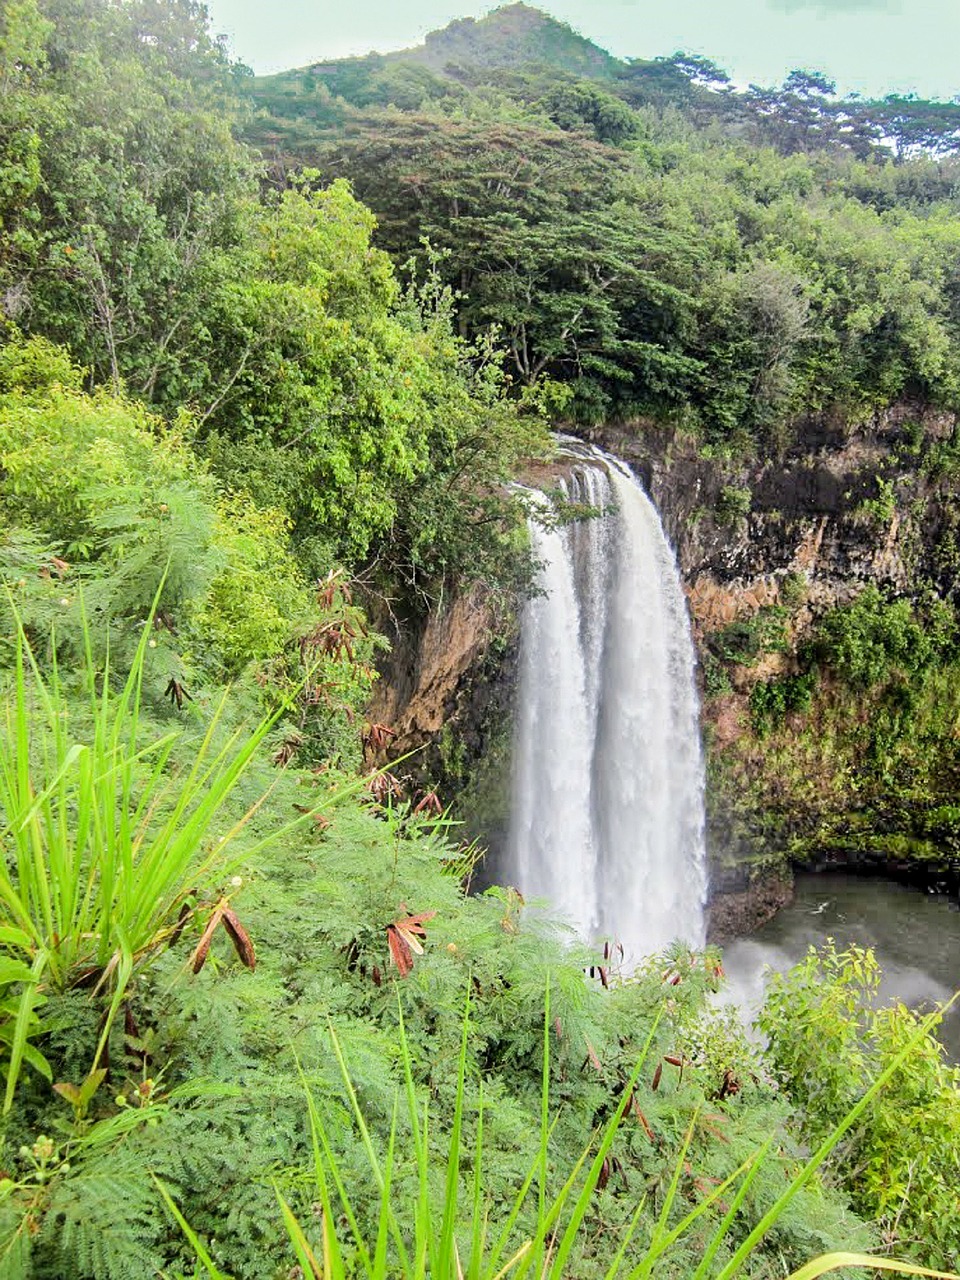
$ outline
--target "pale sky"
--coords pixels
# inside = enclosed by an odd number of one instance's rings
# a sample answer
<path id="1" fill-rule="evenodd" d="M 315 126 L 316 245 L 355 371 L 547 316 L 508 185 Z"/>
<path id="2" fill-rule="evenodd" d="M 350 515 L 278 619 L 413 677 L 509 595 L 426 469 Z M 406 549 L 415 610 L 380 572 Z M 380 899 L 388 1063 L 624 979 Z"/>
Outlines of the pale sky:
<path id="1" fill-rule="evenodd" d="M 620 57 L 650 58 L 680 50 L 708 55 L 727 69 L 738 84 L 780 82 L 793 67 L 823 71 L 838 81 L 841 90 L 878 94 L 895 91 L 951 98 L 960 93 L 960 0 L 548 0 L 540 6 Z M 443 26 L 454 17 L 480 17 L 497 6 L 495 0 L 207 0 L 214 31 L 226 35 L 234 55 L 261 73 L 377 50 L 383 52 L 420 43 L 427 31 Z"/>

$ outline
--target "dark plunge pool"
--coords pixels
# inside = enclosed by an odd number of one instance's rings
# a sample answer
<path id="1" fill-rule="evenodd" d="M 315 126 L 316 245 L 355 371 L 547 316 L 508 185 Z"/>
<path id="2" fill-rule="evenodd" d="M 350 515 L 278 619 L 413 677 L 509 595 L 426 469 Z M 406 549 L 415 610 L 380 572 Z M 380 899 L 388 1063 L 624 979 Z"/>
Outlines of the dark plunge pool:
<path id="1" fill-rule="evenodd" d="M 798 875 L 794 900 L 755 934 L 724 946 L 724 965 L 729 981 L 730 996 L 751 1015 L 762 1002 L 765 967 L 784 971 L 802 959 L 810 945 L 820 945 L 830 936 L 840 948 L 853 944 L 873 948 L 883 972 L 881 1002 L 901 1000 L 914 1007 L 928 1007 L 951 996 L 960 986 L 960 910 L 948 898 L 880 879 L 826 873 Z M 953 1007 L 937 1032 L 953 1060 L 960 1062 L 960 1008 Z"/>

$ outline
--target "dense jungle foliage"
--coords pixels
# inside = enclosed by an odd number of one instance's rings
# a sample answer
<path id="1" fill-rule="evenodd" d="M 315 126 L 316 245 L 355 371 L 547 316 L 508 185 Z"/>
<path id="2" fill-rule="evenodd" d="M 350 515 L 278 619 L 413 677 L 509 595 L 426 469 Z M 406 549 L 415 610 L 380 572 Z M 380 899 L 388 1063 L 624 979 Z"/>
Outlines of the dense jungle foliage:
<path id="1" fill-rule="evenodd" d="M 253 80 L 243 87 L 259 110 L 245 129 L 271 159 L 277 178 L 307 162 L 346 178 L 380 219 L 380 241 L 400 263 L 425 239 L 446 255 L 439 269 L 459 295 L 458 316 L 464 334 L 497 325 L 511 375 L 523 384 L 546 372 L 573 387 L 572 416 L 587 423 L 646 414 L 677 421 L 721 449 L 743 452 L 787 435 L 799 412 L 838 406 L 854 420 L 908 392 L 954 409 L 957 397 L 957 164 L 960 106 L 909 100 L 841 100 L 823 76 L 795 71 L 780 88 L 734 91 L 722 70 L 696 57 L 620 63 L 533 8 L 514 4 L 477 23 L 450 28 L 410 54 L 376 55 Z"/>
<path id="2" fill-rule="evenodd" d="M 277 81 L 269 120 L 251 104 L 267 90 L 230 61 L 194 0 L 7 0 L 0 15 L 0 965 L 0 1274 L 10 1279 L 361 1274 L 644 1276 L 780 1277 L 822 1252 L 874 1248 L 944 1267 L 959 1256 L 957 1082 L 926 1024 L 904 1009 L 869 1015 L 850 992 L 873 979 L 869 957 L 816 956 L 767 1006 L 764 1050 L 709 995 L 723 983 L 720 956 L 677 949 L 630 977 L 537 916 L 513 889 L 467 894 L 476 851 L 461 845 L 435 794 L 372 766 L 389 728 L 363 721 L 381 642 L 360 604 L 421 609 L 469 579 L 508 595 L 526 580 L 523 501 L 507 485 L 522 461 L 548 452 L 548 419 L 648 409 L 680 418 L 718 448 L 750 448 L 785 427 L 798 404 L 837 401 L 857 412 L 912 387 L 949 406 L 955 369 L 951 165 L 925 157 L 896 163 L 839 138 L 801 155 L 711 103 L 701 64 L 625 68 L 559 29 L 547 51 L 563 74 L 512 68 L 449 76 L 421 60 L 338 66 L 335 92 L 312 75 Z M 949 625 L 872 641 L 872 599 L 855 628 L 824 621 L 821 640 L 866 682 L 888 657 L 936 670 Z M 305 132 L 297 163 L 267 170 L 248 139 L 277 135 L 281 129 Z M 823 133 L 833 108 L 793 84 Z M 473 49 L 476 31 L 466 24 L 448 38 Z"/>
<path id="3" fill-rule="evenodd" d="M 895 407 L 905 425 L 874 449 L 839 504 L 844 546 L 871 546 L 879 563 L 889 542 L 908 564 L 907 578 L 871 569 L 879 593 L 810 608 L 789 564 L 778 570 L 780 622 L 754 610 L 704 644 L 705 690 L 713 719 L 729 713 L 724 694 L 743 694 L 746 733 L 710 759 L 717 823 L 736 851 L 816 860 L 819 855 L 926 868 L 933 880 L 960 880 L 960 750 L 955 603 L 959 565 L 956 509 L 960 246 L 960 104 L 891 96 L 878 101 L 839 97 L 823 75 L 797 70 L 779 87 L 735 89 L 722 69 L 698 56 L 621 62 L 538 10 L 518 3 L 433 34 L 420 49 L 326 63 L 242 83 L 255 112 L 243 124 L 280 186 L 306 162 L 349 182 L 379 218 L 378 241 L 399 264 L 413 257 L 432 264 L 453 293 L 458 331 L 467 338 L 494 330 L 515 388 L 551 377 L 571 395 L 562 412 L 577 430 L 615 422 L 669 466 L 670 439 L 711 458 L 724 481 L 703 514 L 732 537 L 754 512 L 752 486 L 765 461 L 809 464 L 816 436 L 865 434 Z"/>

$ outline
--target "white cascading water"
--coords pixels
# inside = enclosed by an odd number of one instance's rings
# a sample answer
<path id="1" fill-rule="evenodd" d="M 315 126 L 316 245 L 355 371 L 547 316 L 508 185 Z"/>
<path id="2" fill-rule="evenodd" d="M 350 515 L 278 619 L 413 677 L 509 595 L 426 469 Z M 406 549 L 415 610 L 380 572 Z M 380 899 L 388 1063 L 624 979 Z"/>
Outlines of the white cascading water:
<path id="1" fill-rule="evenodd" d="M 552 529 L 531 523 L 534 554 L 541 564 L 538 594 L 527 603 L 523 618 L 512 815 L 507 855 L 512 879 L 526 896 L 542 897 L 586 939 L 608 938 L 622 944 L 629 964 L 679 938 L 695 947 L 704 944 L 705 870 L 702 761 L 692 639 L 676 563 L 654 507 L 626 466 L 598 450 L 581 449 L 566 489 L 569 499 L 603 509 L 604 514 Z"/>

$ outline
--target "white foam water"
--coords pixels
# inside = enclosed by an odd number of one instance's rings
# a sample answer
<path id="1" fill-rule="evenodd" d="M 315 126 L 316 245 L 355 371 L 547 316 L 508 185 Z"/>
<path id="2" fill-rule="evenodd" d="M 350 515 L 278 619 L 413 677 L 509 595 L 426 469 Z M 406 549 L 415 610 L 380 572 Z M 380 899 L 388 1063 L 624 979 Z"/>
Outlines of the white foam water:
<path id="1" fill-rule="evenodd" d="M 532 521 L 533 551 L 541 565 L 537 595 L 528 600 L 523 617 L 511 826 L 507 852 L 510 877 L 526 896 L 543 897 L 588 940 L 607 938 L 623 945 L 629 964 L 679 938 L 693 946 L 703 945 L 706 884 L 702 765 L 694 652 L 685 600 L 674 557 L 652 504 L 627 466 L 599 450 L 580 448 L 566 487 L 570 499 L 601 509 L 603 514 L 550 529 Z"/>

